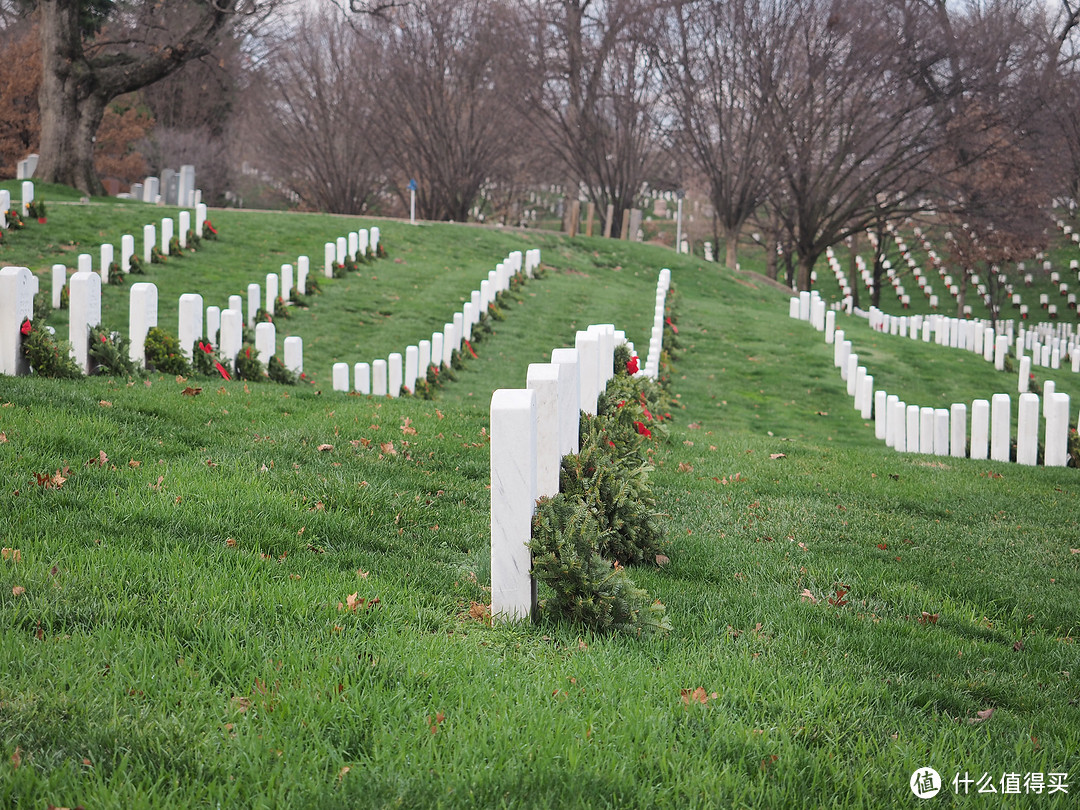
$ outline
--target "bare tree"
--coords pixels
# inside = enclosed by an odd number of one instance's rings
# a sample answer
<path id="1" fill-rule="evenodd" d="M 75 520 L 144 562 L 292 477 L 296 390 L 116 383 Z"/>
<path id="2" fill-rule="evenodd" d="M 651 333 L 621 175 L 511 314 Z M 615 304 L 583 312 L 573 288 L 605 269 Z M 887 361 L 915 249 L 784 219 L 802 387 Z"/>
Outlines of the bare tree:
<path id="1" fill-rule="evenodd" d="M 424 0 L 393 12 L 393 25 L 383 29 L 383 72 L 374 88 L 376 103 L 374 117 L 387 167 L 395 172 L 396 188 L 406 198 L 406 182 L 416 180 L 419 215 L 427 219 L 467 220 L 487 180 L 505 170 L 505 162 L 525 133 L 517 123 L 511 99 L 515 85 L 509 57 L 517 33 L 506 5 L 485 0 Z"/>
<path id="2" fill-rule="evenodd" d="M 145 87 L 179 69 L 182 65 L 207 53 L 232 26 L 249 24 L 267 15 L 283 0 L 179 0 L 166 4 L 149 0 L 35 0 L 33 4 L 40 15 L 43 73 L 39 102 L 41 113 L 41 138 L 38 177 L 47 182 L 65 183 L 92 194 L 103 190 L 93 166 L 93 142 L 108 102 L 120 95 Z"/>
<path id="3" fill-rule="evenodd" d="M 274 44 L 250 89 L 259 96 L 253 112 L 258 151 L 255 160 L 309 208 L 337 213 L 356 214 L 363 212 L 384 181 L 372 123 L 380 100 L 375 97 L 386 57 L 379 40 L 361 28 L 342 25 L 340 12 L 325 8 L 319 12 L 302 14 L 284 38 Z"/>
<path id="4" fill-rule="evenodd" d="M 759 0 L 736 0 L 723 4 L 702 0 L 674 5 L 664 72 L 675 115 L 674 143 L 691 157 L 697 170 L 707 179 L 714 215 L 726 244 L 726 264 L 730 269 L 736 266 L 738 240 L 744 224 L 761 207 L 774 180 L 765 129 L 765 115 L 760 96 L 756 92 L 758 74 L 768 66 L 758 64 L 779 52 L 766 41 Z"/>
<path id="5" fill-rule="evenodd" d="M 773 47 L 784 47 L 784 52 L 759 77 L 759 91 L 769 117 L 768 138 L 780 181 L 771 199 L 795 249 L 798 289 L 808 289 L 813 265 L 824 251 L 881 216 L 883 205 L 896 214 L 917 209 L 925 190 L 937 181 L 930 162 L 942 144 L 932 109 L 906 65 L 897 58 L 894 34 L 881 15 L 872 13 L 867 0 L 824 2 L 817 0 L 796 0 L 775 5 L 771 14 Z"/>
<path id="6" fill-rule="evenodd" d="M 527 5 L 532 42 L 528 57 L 536 81 L 525 83 L 519 97 L 524 112 L 574 185 L 579 184 L 605 220 L 608 203 L 615 209 L 610 232 L 618 234 L 624 214 L 632 206 L 651 170 L 659 137 L 658 104 L 662 91 L 657 40 L 664 0 L 535 0 Z"/>

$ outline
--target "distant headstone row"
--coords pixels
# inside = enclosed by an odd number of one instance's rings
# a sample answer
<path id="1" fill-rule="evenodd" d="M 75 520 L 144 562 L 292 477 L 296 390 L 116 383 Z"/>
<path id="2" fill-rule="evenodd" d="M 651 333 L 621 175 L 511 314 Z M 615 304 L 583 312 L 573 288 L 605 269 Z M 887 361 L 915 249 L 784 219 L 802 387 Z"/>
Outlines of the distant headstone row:
<path id="1" fill-rule="evenodd" d="M 163 170 L 160 177 L 148 176 L 143 183 L 132 184 L 130 191 L 127 195 L 120 196 L 145 202 L 151 204 L 157 204 L 187 208 L 194 208 L 201 203 L 201 190 L 195 188 L 195 167 L 191 165 L 181 165 L 179 172 L 168 168 Z"/>
<path id="2" fill-rule="evenodd" d="M 637 356 L 632 343 L 611 324 L 600 324 L 576 333 L 575 347 L 552 350 L 550 363 L 529 365 L 525 389 L 499 389 L 493 393 L 490 407 L 491 519 L 491 610 L 493 618 L 507 620 L 527 618 L 535 608 L 536 590 L 531 571 L 530 543 L 534 507 L 538 497 L 555 495 L 559 489 L 559 468 L 562 456 L 579 451 L 579 413 L 596 414 L 598 398 L 613 375 L 614 347 L 626 344 L 633 358 Z M 656 289 L 661 310 L 670 284 L 670 270 L 663 269 Z M 659 356 L 660 344 L 650 348 L 650 357 Z"/>
<path id="3" fill-rule="evenodd" d="M 471 340 L 472 329 L 495 300 L 498 293 L 510 288 L 511 280 L 519 272 L 531 277 L 541 261 L 539 248 L 524 252 L 515 251 L 495 267 L 473 292 L 461 311 L 453 314 L 451 321 L 445 323 L 443 330 L 432 333 L 431 337 L 405 348 L 404 356 L 401 352 L 390 353 L 386 359 L 375 359 L 370 362 L 356 362 L 352 368 L 352 390 L 365 395 L 397 397 L 403 387 L 411 392 L 415 392 L 417 380 L 425 378 L 429 366 L 451 365 L 453 353 L 462 349 L 463 341 Z M 350 368 L 347 362 L 334 363 L 332 371 L 333 389 L 339 391 L 350 391 Z M 327 263 L 331 244 L 337 252 L 348 249 L 348 240 L 340 239 L 335 243 L 327 243 Z M 372 229 L 376 240 L 378 236 L 377 229 Z"/>
<path id="4" fill-rule="evenodd" d="M 873 377 L 859 360 L 844 332 L 835 328 L 835 312 L 825 310 L 823 301 L 813 293 L 804 293 L 790 301 L 789 316 L 808 321 L 819 331 L 824 331 L 826 343 L 834 344 L 834 362 L 861 417 L 875 422 L 875 436 L 898 451 L 1009 462 L 1012 450 L 1011 419 L 1011 397 L 1004 393 L 994 394 L 990 400 L 977 399 L 972 402 L 970 442 L 967 425 L 967 405 L 955 402 L 949 409 L 911 405 L 882 389 L 875 389 Z M 1020 395 L 1016 444 L 1016 462 L 1035 466 L 1038 461 L 1040 416 L 1045 422 L 1043 465 L 1048 466 L 1066 466 L 1068 461 L 1068 437 L 1070 417 L 1070 402 L 1067 394 L 1057 393 L 1052 382 L 1046 382 L 1042 409 L 1037 395 L 1027 393 L 1026 356 L 1021 361 Z M 958 346 L 970 336 L 972 351 L 979 338 L 984 359 L 993 359 L 998 370 L 1004 369 L 1004 359 L 1009 349 L 1009 335 L 994 335 L 992 330 L 953 329 Z M 912 328 L 912 336 L 929 342 L 931 323 L 926 318 L 919 329 Z M 948 319 L 943 319 L 941 335 L 950 334 Z M 871 317 L 871 326 L 878 324 L 883 312 Z M 938 341 L 948 346 L 950 338 L 942 337 Z M 974 325 L 968 321 L 957 321 L 960 326 Z"/>

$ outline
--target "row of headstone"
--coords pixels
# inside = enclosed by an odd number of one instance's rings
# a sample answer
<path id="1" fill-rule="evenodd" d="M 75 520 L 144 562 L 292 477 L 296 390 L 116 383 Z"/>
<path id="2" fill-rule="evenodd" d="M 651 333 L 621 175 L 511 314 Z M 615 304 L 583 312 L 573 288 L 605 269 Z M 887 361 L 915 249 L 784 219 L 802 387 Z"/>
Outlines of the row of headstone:
<path id="1" fill-rule="evenodd" d="M 359 229 L 324 245 L 324 276 L 332 279 L 335 265 L 344 265 L 347 259 L 355 261 L 369 253 L 377 253 L 380 237 L 380 230 L 377 226 L 370 229 Z"/>
<path id="2" fill-rule="evenodd" d="M 244 324 L 241 295 L 230 296 L 228 307 L 223 310 L 216 306 L 205 306 L 201 294 L 188 293 L 180 296 L 178 308 L 178 323 L 177 334 L 181 349 L 187 359 L 192 360 L 197 344 L 205 338 L 232 365 L 242 348 Z M 158 291 L 154 283 L 140 282 L 131 286 L 129 301 L 129 323 L 130 359 L 141 367 L 145 365 L 145 339 L 149 330 L 158 325 Z M 272 323 L 264 322 L 255 325 L 255 345 L 259 361 L 265 364 L 277 353 L 276 326 Z M 303 374 L 303 342 L 299 336 L 287 336 L 283 344 L 283 365 L 295 374 Z"/>
<path id="3" fill-rule="evenodd" d="M 852 349 L 852 344 L 843 331 L 835 328 L 835 315 L 828 311 L 825 321 L 826 342 L 834 345 L 834 362 L 861 418 L 875 421 L 875 436 L 898 451 L 1009 462 L 1011 458 L 1011 397 L 1007 394 L 996 394 L 989 400 L 977 399 L 972 404 L 970 442 L 967 427 L 967 405 L 955 402 L 949 409 L 912 405 L 874 386 L 874 380 Z M 1055 386 L 1049 382 L 1044 390 L 1045 402 L 1041 415 L 1045 422 L 1043 465 L 1048 466 L 1066 466 L 1068 461 L 1069 396 L 1054 390 Z M 1038 396 L 1021 392 L 1017 442 L 1017 462 L 1025 464 L 1037 464 L 1040 413 Z M 1000 335 L 992 342 L 996 359 L 1002 359 L 1008 348 L 1006 335 Z M 814 321 L 813 316 L 801 317 L 800 300 L 792 297 L 788 315 Z M 812 297 L 805 293 L 805 308 L 815 309 Z"/>
<path id="4" fill-rule="evenodd" d="M 195 167 L 189 164 L 181 165 L 179 172 L 169 168 L 163 169 L 160 177 L 150 176 L 141 183 L 132 184 L 128 198 L 139 200 L 150 204 L 176 206 L 183 208 L 194 208 L 201 203 L 201 191 L 195 188 Z"/>
<path id="5" fill-rule="evenodd" d="M 27 217 L 29 213 L 29 206 L 35 197 L 35 189 L 34 184 L 30 181 L 24 181 L 21 185 L 21 199 L 17 211 L 21 217 Z M 4 229 L 8 229 L 7 212 L 12 210 L 12 204 L 11 193 L 6 189 L 0 189 L 0 228 Z"/>
<path id="6" fill-rule="evenodd" d="M 478 290 L 474 290 L 460 312 L 454 313 L 451 321 L 444 324 L 443 330 L 432 333 L 431 338 L 406 347 L 404 354 L 398 352 L 390 353 L 386 359 L 379 358 L 370 362 L 358 362 L 353 365 L 350 385 L 350 365 L 344 362 L 335 363 L 332 368 L 332 382 L 334 390 L 346 392 L 352 390 L 364 395 L 397 397 L 403 387 L 413 393 L 418 379 L 425 379 L 429 366 L 451 366 L 454 351 L 461 351 L 464 341 L 470 341 L 472 329 L 495 301 L 497 294 L 510 288 L 512 278 L 520 272 L 531 278 L 541 260 L 539 248 L 524 252 L 514 251 L 482 280 Z"/>
<path id="7" fill-rule="evenodd" d="M 659 375 L 659 364 L 663 349 L 663 335 L 665 323 L 665 316 L 666 296 L 670 288 L 671 278 L 670 268 L 663 268 L 659 274 L 655 296 L 653 325 L 651 329 L 649 345 L 645 363 L 639 372 L 656 380 Z"/>
<path id="8" fill-rule="evenodd" d="M 524 389 L 500 389 L 493 392 L 490 408 L 491 520 L 491 611 L 493 619 L 510 621 L 528 618 L 536 607 L 536 584 L 531 575 L 530 541 L 533 514 L 537 498 L 555 495 L 559 490 L 559 467 L 563 455 L 579 452 L 579 413 L 596 414 L 597 398 L 614 374 L 614 349 L 625 344 L 636 358 L 632 343 L 609 323 L 577 332 L 574 348 L 553 349 L 550 363 L 530 364 Z"/>

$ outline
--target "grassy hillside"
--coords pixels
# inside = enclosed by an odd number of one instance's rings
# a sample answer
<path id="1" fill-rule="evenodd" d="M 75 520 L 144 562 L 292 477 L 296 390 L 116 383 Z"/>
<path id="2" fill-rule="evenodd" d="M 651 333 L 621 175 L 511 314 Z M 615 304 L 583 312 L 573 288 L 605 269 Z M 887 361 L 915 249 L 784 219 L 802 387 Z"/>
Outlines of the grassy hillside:
<path id="1" fill-rule="evenodd" d="M 294 387 L 166 378 L 65 381 L 0 378 L 0 512 L 6 517 L 0 564 L 0 806 L 173 807 L 884 807 L 913 802 L 907 782 L 915 768 L 933 766 L 951 783 L 954 774 L 1079 773 L 1080 719 L 1076 637 L 1080 627 L 1080 516 L 1076 471 L 899 454 L 883 446 L 852 408 L 820 334 L 787 317 L 787 295 L 753 274 L 734 274 L 656 248 L 459 226 L 380 223 L 391 257 L 338 282 L 290 321 L 317 385 Z M 632 571 L 635 581 L 665 603 L 674 629 L 664 638 L 601 637 L 555 622 L 489 627 L 478 606 L 489 601 L 487 408 L 492 389 L 524 385 L 525 370 L 590 322 L 613 322 L 644 348 L 657 270 L 672 267 L 681 347 L 670 388 L 678 401 L 669 442 L 656 441 L 654 483 L 665 518 L 670 565 Z M 431 334 L 503 254 L 542 246 L 547 275 L 528 284 L 466 369 L 431 402 L 350 397 L 328 391 L 330 362 L 383 356 Z M 368 220 L 213 212 L 223 240 L 152 273 L 173 302 L 197 277 L 207 296 L 237 292 L 305 249 L 319 265 L 322 242 Z M 869 332 L 863 321 L 840 319 L 878 381 L 918 404 L 943 404 L 1015 389 L 1015 378 L 965 353 Z M 63 252 L 59 224 L 90 241 L 126 216 L 141 226 L 144 207 L 58 206 L 3 247 L 0 259 L 46 269 Z M 1067 807 L 1080 786 L 1069 792 L 1000 798 L 1017 806 Z M 126 311 L 122 291 L 106 290 L 106 319 Z M 1080 402 L 1080 387 L 1063 371 L 1057 385 Z"/>

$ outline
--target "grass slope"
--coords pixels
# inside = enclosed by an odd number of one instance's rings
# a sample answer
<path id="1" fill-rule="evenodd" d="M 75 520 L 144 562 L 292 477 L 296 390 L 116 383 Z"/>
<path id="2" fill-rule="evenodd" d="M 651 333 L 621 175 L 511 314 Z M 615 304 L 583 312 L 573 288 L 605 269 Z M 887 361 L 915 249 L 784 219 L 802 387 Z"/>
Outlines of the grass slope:
<path id="1" fill-rule="evenodd" d="M 243 807 L 884 807 L 913 803 L 907 780 L 917 767 L 934 766 L 942 775 L 1079 772 L 1080 718 L 1076 643 L 1080 582 L 1076 472 L 899 454 L 883 446 L 853 410 L 818 332 L 787 318 L 786 294 L 751 274 L 735 275 L 650 247 L 442 226 L 385 226 L 392 258 L 371 268 L 386 284 L 376 305 L 367 278 L 342 279 L 294 323 L 308 346 L 353 341 L 380 356 L 439 328 L 456 305 L 429 315 L 419 303 L 463 297 L 489 265 L 516 246 L 541 245 L 548 266 L 436 402 L 351 398 L 319 389 L 205 381 L 194 398 L 174 379 L 74 381 L 0 378 L 0 509 L 6 518 L 2 546 L 21 552 L 0 565 L 0 807 Z M 679 299 L 680 343 L 672 390 L 680 402 L 669 443 L 656 446 L 655 483 L 668 530 L 670 566 L 633 571 L 634 579 L 666 603 L 675 628 L 667 638 L 598 637 L 554 623 L 490 627 L 470 616 L 489 582 L 487 404 L 494 387 L 524 385 L 524 370 L 589 322 L 613 322 L 645 346 L 656 270 L 671 265 Z M 871 333 L 862 322 L 841 319 L 875 376 L 915 403 L 937 404 L 1013 390 L 1015 378 L 961 352 Z M 235 238 L 272 265 L 288 233 L 312 232 L 323 218 L 221 213 L 221 251 Z M 222 291 L 273 269 L 236 262 L 220 265 Z M 1016 806 L 1064 807 L 1076 802 L 1071 793 L 996 799 Z M 368 315 L 320 329 L 347 307 L 389 310 L 378 323 Z M 59 489 L 36 481 L 69 465 Z M 1063 371 L 1058 388 L 1080 395 Z"/>

